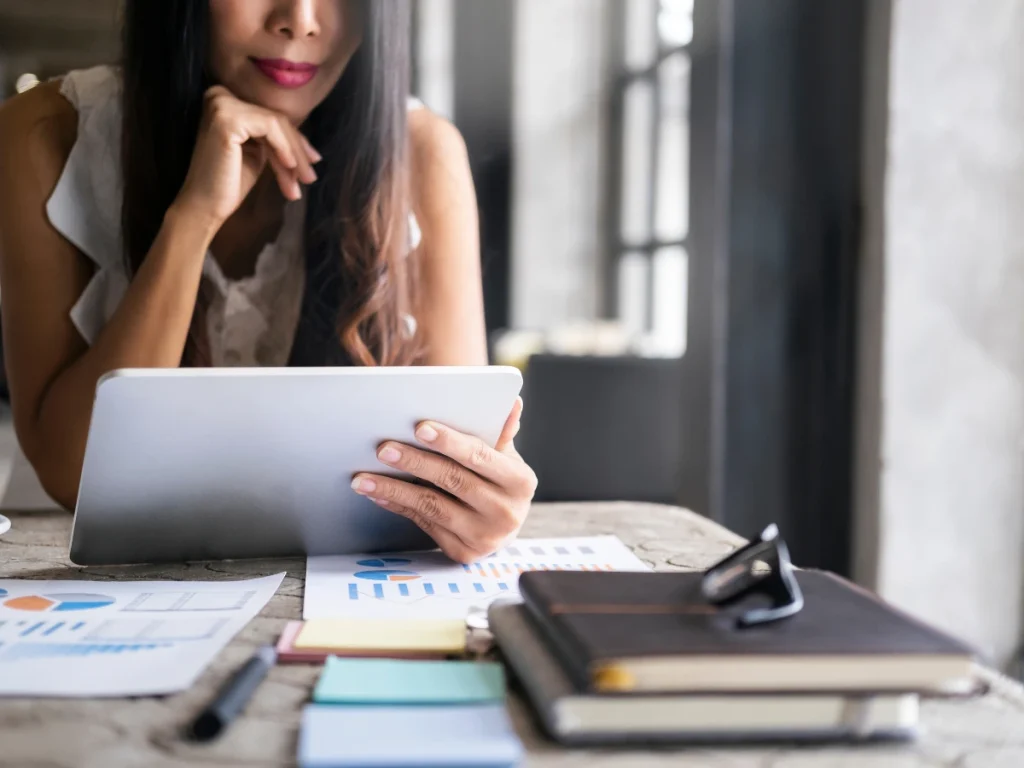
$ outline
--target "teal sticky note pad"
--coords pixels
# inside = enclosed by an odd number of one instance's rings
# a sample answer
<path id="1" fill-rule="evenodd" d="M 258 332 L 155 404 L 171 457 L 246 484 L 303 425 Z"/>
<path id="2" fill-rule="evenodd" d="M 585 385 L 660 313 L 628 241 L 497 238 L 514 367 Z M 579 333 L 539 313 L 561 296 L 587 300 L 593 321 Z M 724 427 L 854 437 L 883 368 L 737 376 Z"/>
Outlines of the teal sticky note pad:
<path id="1" fill-rule="evenodd" d="M 499 664 L 467 661 L 431 661 L 347 658 L 330 657 L 314 691 L 314 701 L 321 704 L 453 704 L 494 703 L 503 701 L 505 694 L 505 682 L 503 669 Z"/>

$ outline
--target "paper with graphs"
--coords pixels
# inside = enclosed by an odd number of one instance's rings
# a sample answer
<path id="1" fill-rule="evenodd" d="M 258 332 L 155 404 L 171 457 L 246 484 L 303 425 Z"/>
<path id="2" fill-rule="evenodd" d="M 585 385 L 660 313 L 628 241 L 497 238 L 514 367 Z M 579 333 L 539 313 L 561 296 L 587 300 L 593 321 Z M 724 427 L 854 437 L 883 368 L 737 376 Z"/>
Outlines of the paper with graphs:
<path id="1" fill-rule="evenodd" d="M 190 582 L 41 581 L 0 579 L 0 696 L 132 696 L 166 694 L 187 688 L 234 635 L 261 610 L 283 581 L 284 574 L 242 581 Z"/>
<path id="2" fill-rule="evenodd" d="M 650 570 L 616 536 L 598 536 L 581 538 L 521 539 L 494 554 L 471 565 L 456 564 L 440 552 L 308 557 L 303 615 L 305 619 L 371 617 L 465 618 L 472 612 L 482 612 L 490 602 L 502 596 L 518 594 L 518 578 L 522 572 L 537 570 L 643 571 Z"/>

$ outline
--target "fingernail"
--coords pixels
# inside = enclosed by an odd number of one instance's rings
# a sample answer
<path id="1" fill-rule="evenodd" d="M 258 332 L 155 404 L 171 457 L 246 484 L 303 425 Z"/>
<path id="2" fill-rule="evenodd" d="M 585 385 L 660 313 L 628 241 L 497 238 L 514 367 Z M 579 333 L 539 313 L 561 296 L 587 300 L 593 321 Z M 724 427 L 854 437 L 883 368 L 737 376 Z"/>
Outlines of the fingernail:
<path id="1" fill-rule="evenodd" d="M 417 438 L 424 442 L 430 443 L 436 441 L 439 435 L 436 428 L 429 424 L 423 424 L 417 429 L 416 434 Z"/>
<path id="2" fill-rule="evenodd" d="M 302 139 L 309 155 L 314 162 L 319 162 L 323 160 L 323 156 L 319 152 L 311 143 L 308 139 L 303 136 Z"/>
<path id="3" fill-rule="evenodd" d="M 359 493 L 363 493 L 365 494 L 372 493 L 377 487 L 375 482 L 367 478 L 355 478 L 352 483 L 352 489 Z"/>
<path id="4" fill-rule="evenodd" d="M 378 457 L 382 462 L 390 464 L 395 464 L 401 460 L 401 453 L 394 447 L 389 446 L 384 448 L 378 453 Z"/>
<path id="5" fill-rule="evenodd" d="M 376 504 L 382 507 L 387 508 L 390 506 L 389 502 L 385 500 L 377 498 L 373 498 L 372 501 Z"/>

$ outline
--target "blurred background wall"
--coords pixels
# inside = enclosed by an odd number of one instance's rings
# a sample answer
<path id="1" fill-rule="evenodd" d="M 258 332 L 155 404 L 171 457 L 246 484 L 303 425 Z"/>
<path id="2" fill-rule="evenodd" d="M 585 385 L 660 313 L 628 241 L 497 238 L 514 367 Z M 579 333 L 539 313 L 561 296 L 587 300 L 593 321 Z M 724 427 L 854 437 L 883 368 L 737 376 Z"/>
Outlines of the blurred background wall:
<path id="1" fill-rule="evenodd" d="M 0 96 L 14 92 L 18 75 L 32 73 L 43 79 L 61 74 L 68 69 L 94 63 L 111 61 L 116 55 L 119 33 L 117 22 L 119 0 L 0 0 Z"/>
<path id="2" fill-rule="evenodd" d="M 1024 175 L 1024 61 L 1019 42 L 1024 34 L 1024 2 L 995 0 L 982 7 L 950 0 L 901 0 L 893 4 L 874 1 L 870 88 L 872 92 L 865 197 L 867 210 L 864 258 L 859 411 L 861 449 L 858 468 L 859 576 L 900 605 L 971 640 L 1001 664 L 1010 663 L 1020 648 L 1024 539 Z"/>

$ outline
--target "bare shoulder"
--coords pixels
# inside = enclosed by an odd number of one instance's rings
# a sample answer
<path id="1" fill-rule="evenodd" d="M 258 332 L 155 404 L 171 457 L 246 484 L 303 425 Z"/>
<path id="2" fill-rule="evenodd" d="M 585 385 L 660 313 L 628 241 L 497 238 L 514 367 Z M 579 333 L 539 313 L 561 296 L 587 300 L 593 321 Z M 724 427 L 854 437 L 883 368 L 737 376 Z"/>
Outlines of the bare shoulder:
<path id="1" fill-rule="evenodd" d="M 441 214 L 454 206 L 475 211 L 475 196 L 466 143 L 457 127 L 449 121 L 422 107 L 409 114 L 411 189 L 415 206 L 427 219 Z"/>
<path id="2" fill-rule="evenodd" d="M 5 285 L 4 313 L 6 326 L 9 313 L 16 311 L 7 295 L 7 287 L 28 297 L 35 290 L 34 286 L 42 286 L 35 300 L 45 309 L 45 301 L 60 301 L 57 286 L 68 283 L 67 295 L 79 295 L 91 271 L 89 261 L 53 227 L 46 213 L 46 205 L 61 176 L 77 136 L 77 111 L 60 93 L 57 83 L 46 83 L 8 101 L 0 107 L 0 279 Z"/>
<path id="3" fill-rule="evenodd" d="M 77 111 L 60 93 L 58 82 L 48 82 L 9 100 L 0 107 L 0 156 L 4 161 L 0 163 L 0 174 L 24 190 L 27 183 L 35 179 L 39 188 L 47 192 L 56 184 L 77 137 Z"/>
<path id="4" fill-rule="evenodd" d="M 425 108 L 421 108 L 411 112 L 409 118 L 409 129 L 412 161 L 415 165 L 437 163 L 455 163 L 464 162 L 468 164 L 468 158 L 465 141 L 457 127 L 449 121 Z"/>

